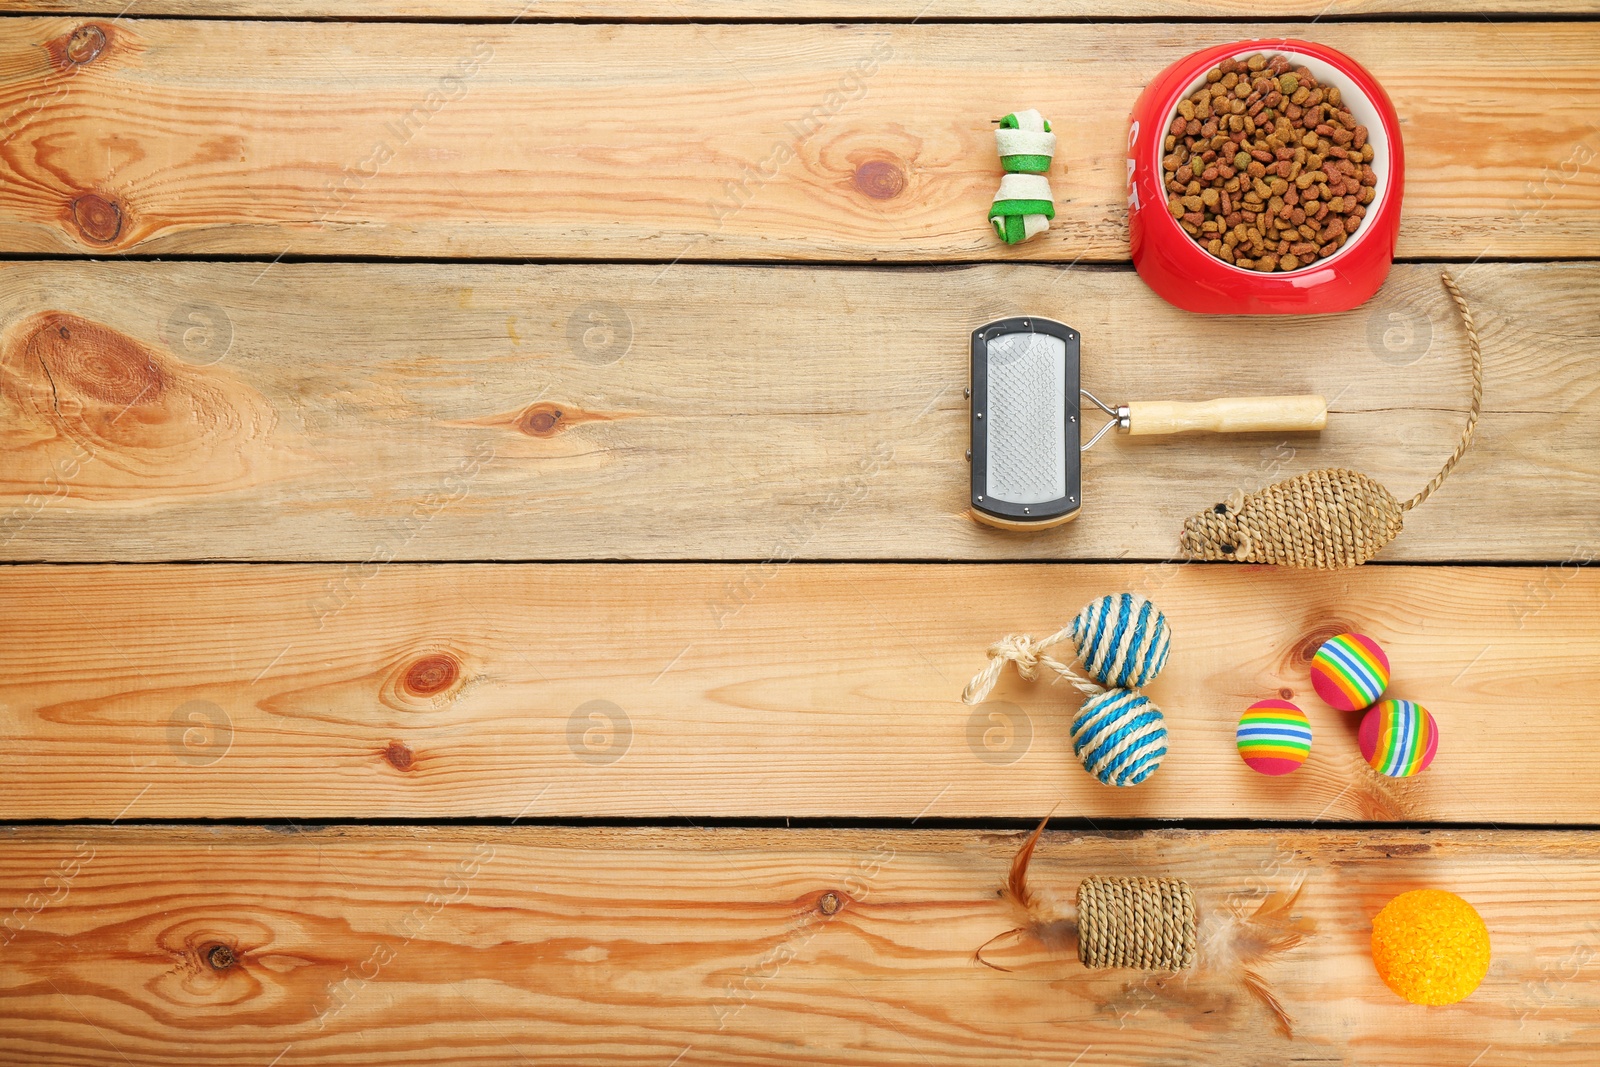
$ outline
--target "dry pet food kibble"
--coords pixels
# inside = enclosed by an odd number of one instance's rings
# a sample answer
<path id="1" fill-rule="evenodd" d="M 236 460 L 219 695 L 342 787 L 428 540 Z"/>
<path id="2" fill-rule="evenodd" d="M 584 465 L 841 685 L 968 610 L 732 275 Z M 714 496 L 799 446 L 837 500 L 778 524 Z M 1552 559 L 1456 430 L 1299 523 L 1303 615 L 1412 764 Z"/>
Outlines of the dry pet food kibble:
<path id="1" fill-rule="evenodd" d="M 1366 130 L 1343 104 L 1338 87 L 1320 85 L 1307 67 L 1293 67 L 1284 56 L 1256 54 L 1244 59 L 1227 59 L 1207 73 L 1205 85 L 1180 101 L 1165 139 L 1163 164 L 1169 211 L 1182 228 L 1213 256 L 1242 268 L 1266 272 L 1295 270 L 1332 255 L 1355 233 L 1375 195 L 1374 151 Z"/>

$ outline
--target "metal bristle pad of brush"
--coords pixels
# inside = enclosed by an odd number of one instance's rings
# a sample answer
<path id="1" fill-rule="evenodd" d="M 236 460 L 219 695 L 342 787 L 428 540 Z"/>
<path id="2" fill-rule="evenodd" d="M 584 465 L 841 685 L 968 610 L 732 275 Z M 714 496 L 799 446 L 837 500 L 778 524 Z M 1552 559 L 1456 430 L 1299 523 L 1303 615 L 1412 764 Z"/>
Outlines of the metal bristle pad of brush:
<path id="1" fill-rule="evenodd" d="M 990 492 L 1000 499 L 1038 504 L 1067 497 L 1063 405 L 1056 400 L 1065 393 L 1065 343 L 1059 338 L 1040 333 L 1012 333 L 997 338 L 991 343 L 989 368 L 990 430 L 987 458 Z"/>

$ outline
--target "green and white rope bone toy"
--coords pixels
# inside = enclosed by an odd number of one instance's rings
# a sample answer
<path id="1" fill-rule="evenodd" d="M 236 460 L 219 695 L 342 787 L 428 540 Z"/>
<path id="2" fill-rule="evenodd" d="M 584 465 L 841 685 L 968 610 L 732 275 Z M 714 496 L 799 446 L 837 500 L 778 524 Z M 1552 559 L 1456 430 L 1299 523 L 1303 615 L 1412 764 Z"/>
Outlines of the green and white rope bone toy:
<path id="1" fill-rule="evenodd" d="M 1037 110 L 1030 109 L 1006 115 L 1000 120 L 995 135 L 1004 175 L 988 216 L 999 237 L 1007 244 L 1019 243 L 1047 230 L 1055 212 L 1052 194 L 1047 175 L 1051 167 L 1056 146 L 1056 136 Z"/>

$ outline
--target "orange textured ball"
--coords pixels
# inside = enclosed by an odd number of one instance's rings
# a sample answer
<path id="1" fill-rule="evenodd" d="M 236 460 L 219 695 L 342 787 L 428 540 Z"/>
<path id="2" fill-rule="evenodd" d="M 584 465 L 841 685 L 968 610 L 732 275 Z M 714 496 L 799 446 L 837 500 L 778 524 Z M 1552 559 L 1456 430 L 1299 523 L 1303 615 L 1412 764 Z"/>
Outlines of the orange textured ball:
<path id="1" fill-rule="evenodd" d="M 1395 993 L 1414 1004 L 1451 1005 L 1472 994 L 1486 975 L 1490 961 L 1490 943 L 1487 928 L 1476 910 L 1465 899 L 1443 890 L 1423 889 L 1406 892 L 1392 899 L 1373 920 L 1372 951 L 1377 973 Z"/>

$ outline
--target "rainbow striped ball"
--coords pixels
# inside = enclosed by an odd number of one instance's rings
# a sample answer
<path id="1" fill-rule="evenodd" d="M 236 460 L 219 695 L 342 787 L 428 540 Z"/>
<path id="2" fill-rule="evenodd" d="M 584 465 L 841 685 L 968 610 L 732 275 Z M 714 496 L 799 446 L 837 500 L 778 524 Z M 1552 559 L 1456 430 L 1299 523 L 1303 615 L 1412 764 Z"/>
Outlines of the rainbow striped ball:
<path id="1" fill-rule="evenodd" d="M 1131 592 L 1099 597 L 1083 608 L 1073 621 L 1071 631 L 1075 646 L 1089 675 L 1107 688 L 1139 688 L 1155 678 L 1166 662 L 1170 648 L 1170 634 L 1164 615 L 1146 598 Z"/>
<path id="2" fill-rule="evenodd" d="M 1379 703 L 1369 710 L 1359 727 L 1358 740 L 1363 756 L 1374 769 L 1391 777 L 1409 777 L 1426 769 L 1435 757 L 1438 745 L 1438 731 L 1436 721 L 1424 707 L 1412 701 L 1389 699 Z"/>
<path id="3" fill-rule="evenodd" d="M 1357 711 L 1371 706 L 1381 698 L 1390 680 L 1390 665 L 1384 652 L 1371 638 L 1355 633 L 1344 633 L 1325 642 L 1314 655 L 1311 666 L 1311 680 L 1316 691 L 1322 699 L 1335 708 L 1345 711 Z"/>
<path id="4" fill-rule="evenodd" d="M 1312 732 L 1308 717 L 1295 705 L 1284 700 L 1268 699 L 1252 704 L 1240 719 L 1236 734 L 1236 743 L 1240 756 L 1248 767 L 1265 775 L 1278 776 L 1290 773 L 1302 765 L 1309 756 L 1312 740 Z"/>
<path id="5" fill-rule="evenodd" d="M 1161 711 L 1142 694 L 1130 690 L 1114 688 L 1090 697 L 1084 703 L 1071 728 L 1074 751 L 1088 772 L 1105 785 L 1130 786 L 1140 784 L 1156 770 L 1167 751 L 1167 733 Z"/>

